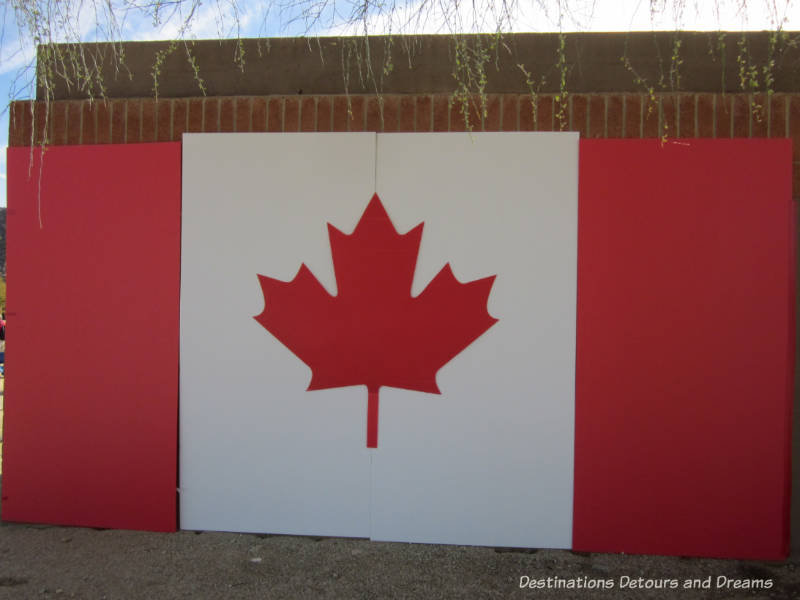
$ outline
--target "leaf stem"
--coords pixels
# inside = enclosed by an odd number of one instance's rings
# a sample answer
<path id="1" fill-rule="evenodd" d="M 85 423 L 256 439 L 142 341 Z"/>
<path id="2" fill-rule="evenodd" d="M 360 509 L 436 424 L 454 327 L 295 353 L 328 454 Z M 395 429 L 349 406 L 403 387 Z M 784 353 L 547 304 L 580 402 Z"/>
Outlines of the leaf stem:
<path id="1" fill-rule="evenodd" d="M 379 387 L 368 387 L 367 423 L 367 448 L 377 448 L 378 436 L 379 393 Z"/>

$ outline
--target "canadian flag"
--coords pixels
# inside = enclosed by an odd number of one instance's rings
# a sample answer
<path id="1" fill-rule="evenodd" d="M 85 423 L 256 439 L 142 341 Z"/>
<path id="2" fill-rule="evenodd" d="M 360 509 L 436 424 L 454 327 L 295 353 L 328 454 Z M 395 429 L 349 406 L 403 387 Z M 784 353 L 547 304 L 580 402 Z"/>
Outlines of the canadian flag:
<path id="1" fill-rule="evenodd" d="M 787 553 L 794 313 L 791 147 L 788 140 L 582 140 L 572 133 L 320 134 L 188 134 L 181 144 L 58 148 L 9 150 L 9 340 L 3 490 L 3 519 L 167 530 L 177 528 L 366 537 L 383 540 L 774 559 Z"/>

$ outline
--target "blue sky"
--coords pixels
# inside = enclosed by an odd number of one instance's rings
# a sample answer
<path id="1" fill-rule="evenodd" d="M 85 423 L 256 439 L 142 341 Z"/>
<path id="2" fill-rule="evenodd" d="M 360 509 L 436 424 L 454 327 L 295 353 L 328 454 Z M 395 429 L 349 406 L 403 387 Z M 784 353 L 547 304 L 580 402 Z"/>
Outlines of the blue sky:
<path id="1" fill-rule="evenodd" d="M 463 9 L 444 12 L 438 8 L 442 3 L 432 2 L 433 10 L 419 11 L 423 0 L 397 1 L 398 10 L 392 15 L 373 13 L 359 27 L 348 26 L 347 21 L 354 4 L 351 0 L 341 0 L 335 4 L 341 13 L 326 8 L 321 19 L 308 33 L 323 35 L 364 34 L 365 25 L 369 33 L 449 33 L 453 31 L 493 31 L 499 27 L 508 31 L 611 31 L 688 30 L 728 30 L 732 31 L 774 29 L 779 21 L 785 30 L 800 31 L 800 0 L 749 0 L 745 14 L 740 11 L 741 0 L 719 0 L 712 2 L 701 0 L 655 0 L 653 4 L 664 8 L 654 13 L 650 10 L 651 0 L 521 0 L 517 3 L 505 3 L 517 7 L 509 20 L 497 14 L 496 7 L 501 4 L 495 0 L 477 0 L 459 3 Z M 301 35 L 307 32 L 302 7 L 312 5 L 311 0 L 276 0 L 270 12 L 265 14 L 263 0 L 207 0 L 195 11 L 192 27 L 184 34 L 191 39 L 208 39 L 237 36 L 236 23 L 241 37 L 261 37 Z M 32 45 L 21 44 L 14 13 L 4 1 L 0 14 L 3 20 L 0 43 L 0 102 L 5 109 L 9 100 L 29 98 L 36 94 L 33 86 Z M 175 38 L 179 32 L 182 14 L 161 15 L 162 23 L 153 25 L 153 18 L 137 13 L 117 14 L 116 39 L 135 40 L 159 40 Z M 73 19 L 74 30 L 82 41 L 104 40 L 108 22 L 101 20 L 99 29 L 93 12 L 85 9 L 93 4 L 84 2 L 84 11 Z M 9 113 L 3 109 L 0 120 L 0 206 L 6 206 L 6 152 Z M 560 21 L 555 6 L 564 5 Z M 188 9 L 192 2 L 187 0 L 183 9 Z"/>

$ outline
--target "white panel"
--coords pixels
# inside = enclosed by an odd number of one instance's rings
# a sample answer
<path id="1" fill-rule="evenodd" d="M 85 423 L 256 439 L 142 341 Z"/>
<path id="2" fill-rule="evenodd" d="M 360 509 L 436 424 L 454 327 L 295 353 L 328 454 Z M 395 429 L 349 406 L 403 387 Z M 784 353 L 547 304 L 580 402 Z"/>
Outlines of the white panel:
<path id="1" fill-rule="evenodd" d="M 336 292 L 326 223 L 354 225 L 374 192 L 375 134 L 324 134 L 196 134 L 183 136 L 183 159 L 180 403 L 180 503 L 182 528 L 368 537 L 369 533 L 370 455 L 365 446 L 366 392 L 363 387 L 306 392 L 311 370 L 252 318 L 265 308 L 257 274 L 290 281 L 304 261 L 327 289 Z"/>
<path id="2" fill-rule="evenodd" d="M 573 469 L 578 160 L 578 134 L 475 133 L 471 134 L 387 134 L 378 136 L 377 191 L 399 232 L 425 222 L 413 293 L 418 294 L 447 261 L 461 282 L 496 274 L 488 311 L 500 321 L 439 371 L 437 379 L 442 396 L 382 387 L 378 446 L 373 458 L 371 535 L 373 539 L 444 543 L 568 548 L 571 544 Z"/>

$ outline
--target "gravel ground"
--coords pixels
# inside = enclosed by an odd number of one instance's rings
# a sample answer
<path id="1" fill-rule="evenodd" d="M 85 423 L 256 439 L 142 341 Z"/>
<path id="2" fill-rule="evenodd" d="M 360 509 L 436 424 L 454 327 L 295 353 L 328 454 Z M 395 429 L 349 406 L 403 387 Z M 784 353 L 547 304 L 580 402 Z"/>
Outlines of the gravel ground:
<path id="1" fill-rule="evenodd" d="M 800 597 L 800 556 L 781 562 L 762 562 L 575 553 L 561 550 L 528 550 L 375 542 L 357 539 L 281 536 L 185 531 L 171 534 L 12 524 L 0 524 L 0 599 L 53 597 L 98 599 L 175 598 L 275 599 L 334 598 L 535 598 L 568 600 L 574 598 L 679 598 L 687 600 L 703 598 L 746 598 L 795 600 Z M 679 588 L 663 590 L 630 588 L 630 583 L 650 587 L 667 578 Z M 762 589 L 717 588 L 720 581 L 732 585 L 749 583 Z M 685 580 L 695 580 L 711 589 L 683 589 Z M 568 585 L 570 581 L 581 589 L 547 589 L 548 583 Z M 612 590 L 585 589 L 602 581 L 614 584 Z M 541 589 L 520 588 L 520 580 L 545 586 Z"/>

